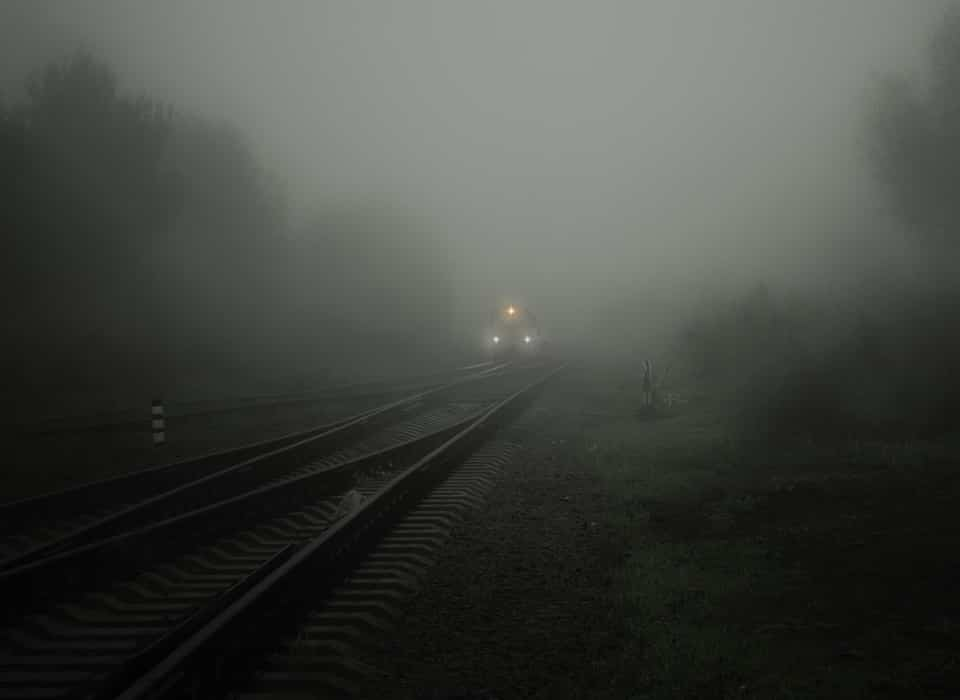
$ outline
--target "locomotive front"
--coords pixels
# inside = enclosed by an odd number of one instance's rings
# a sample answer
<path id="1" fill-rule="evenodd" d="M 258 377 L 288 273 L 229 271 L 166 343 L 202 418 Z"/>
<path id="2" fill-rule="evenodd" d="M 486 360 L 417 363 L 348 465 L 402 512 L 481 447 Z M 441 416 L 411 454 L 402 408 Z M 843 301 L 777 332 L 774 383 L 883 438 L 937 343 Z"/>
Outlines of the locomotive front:
<path id="1" fill-rule="evenodd" d="M 527 355 L 536 353 L 539 348 L 541 341 L 536 323 L 531 313 L 527 310 L 512 304 L 506 306 L 501 309 L 493 325 L 490 335 L 490 348 L 494 355 L 500 357 L 523 354 Z"/>

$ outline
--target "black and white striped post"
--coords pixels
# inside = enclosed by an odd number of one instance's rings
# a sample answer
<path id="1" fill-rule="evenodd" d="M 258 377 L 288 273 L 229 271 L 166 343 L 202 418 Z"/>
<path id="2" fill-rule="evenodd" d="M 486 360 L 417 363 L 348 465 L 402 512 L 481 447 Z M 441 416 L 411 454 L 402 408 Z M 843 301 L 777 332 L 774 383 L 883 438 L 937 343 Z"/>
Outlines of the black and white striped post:
<path id="1" fill-rule="evenodd" d="M 165 416 L 163 402 L 159 399 L 154 399 L 152 403 L 152 430 L 153 446 L 159 446 L 165 444 Z"/>

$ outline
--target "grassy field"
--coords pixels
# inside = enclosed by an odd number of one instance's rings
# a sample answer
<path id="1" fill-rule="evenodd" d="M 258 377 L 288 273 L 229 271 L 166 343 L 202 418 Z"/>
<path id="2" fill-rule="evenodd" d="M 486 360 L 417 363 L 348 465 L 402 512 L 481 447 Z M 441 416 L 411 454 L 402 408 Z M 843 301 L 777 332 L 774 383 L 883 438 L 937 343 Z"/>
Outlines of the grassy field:
<path id="1" fill-rule="evenodd" d="M 593 467 L 614 504 L 611 515 L 629 553 L 614 577 L 612 596 L 627 629 L 619 660 L 609 664 L 624 697 L 661 698 L 960 697 L 960 601 L 954 585 L 960 518 L 956 517 L 960 494 L 960 441 L 900 444 L 873 442 L 770 444 L 752 441 L 730 427 L 720 410 L 691 402 L 669 418 L 640 420 L 632 407 L 631 391 L 621 388 L 604 396 L 601 389 L 584 401 L 592 413 L 576 443 L 580 459 Z"/>

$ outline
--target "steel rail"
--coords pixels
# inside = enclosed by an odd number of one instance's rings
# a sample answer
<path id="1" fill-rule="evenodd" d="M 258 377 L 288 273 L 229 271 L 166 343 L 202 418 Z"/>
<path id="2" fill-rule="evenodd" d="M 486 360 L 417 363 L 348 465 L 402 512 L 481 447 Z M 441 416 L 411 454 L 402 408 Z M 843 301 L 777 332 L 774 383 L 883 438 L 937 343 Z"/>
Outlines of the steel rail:
<path id="1" fill-rule="evenodd" d="M 334 449 L 391 420 L 417 404 L 438 398 L 465 385 L 502 375 L 502 366 L 426 390 L 325 426 L 189 460 L 86 484 L 70 489 L 12 503 L 0 508 L 0 524 L 7 524 L 25 512 L 64 515 L 66 511 L 81 504 L 90 512 L 90 495 L 98 496 L 123 494 L 123 489 L 134 488 L 138 494 L 160 491 L 140 500 L 128 497 L 128 504 L 113 512 L 0 562 L 0 570 L 13 569 L 63 550 L 75 547 L 174 513 L 191 509 L 222 496 L 222 489 L 229 488 L 236 493 L 252 487 L 256 480 L 269 477 L 295 463 Z M 185 471 L 189 480 L 182 481 Z"/>
<path id="2" fill-rule="evenodd" d="M 258 453 L 278 448 L 336 428 L 382 407 L 371 408 L 317 427 L 293 432 L 277 437 L 211 452 L 175 462 L 126 473 L 20 499 L 0 503 L 0 527 L 7 530 L 12 523 L 37 513 L 47 514 L 51 509 L 70 516 L 70 506 L 81 505 L 88 511 L 91 498 L 98 490 L 108 497 L 113 497 L 113 492 L 125 488 L 130 484 L 142 485 L 145 492 L 164 487 L 165 480 L 181 471 L 204 470 L 224 462 L 235 462 Z M 505 369 L 504 364 L 478 367 L 477 377 Z M 441 385 L 417 386 L 415 394 Z"/>
<path id="3" fill-rule="evenodd" d="M 138 530 L 57 554 L 14 571 L 0 572 L 0 596 L 18 603 L 1 614 L 11 635 L 23 624 L 40 618 L 79 604 L 78 597 L 103 596 L 132 574 L 159 572 L 176 561 L 199 556 L 188 554 L 200 543 L 211 551 L 219 539 L 255 538 L 255 533 L 278 517 L 285 519 L 328 502 L 335 488 L 340 494 L 352 479 L 375 468 L 374 482 L 391 477 L 380 475 L 384 466 L 392 463 L 391 473 L 421 461 L 421 457 L 477 423 L 476 416 L 489 416 L 489 410 L 483 409 L 435 431 L 331 467 L 288 479 Z M 118 659 L 105 669 L 109 685 L 101 686 L 103 674 L 97 672 L 91 679 L 71 681 L 93 684 L 74 688 L 77 697 L 88 697 L 92 689 L 103 688 L 102 697 L 110 697 L 163 659 L 242 593 L 250 589 L 298 549 L 298 543 L 316 535 L 316 527 L 301 534 L 275 535 L 271 537 L 289 537 L 288 544 L 270 554 L 271 561 L 253 563 L 230 587 L 214 593 L 179 622 L 171 620 L 172 625 L 139 653 Z M 90 647 L 85 650 L 91 663 L 80 663 L 80 656 L 58 670 L 59 658 L 44 662 L 38 651 L 26 652 L 35 656 L 9 657 L 11 685 L 0 682 L 8 691 L 33 692 L 25 683 L 24 676 L 34 674 L 43 686 L 32 689 L 49 695 L 70 676 L 89 675 L 95 664 L 103 664 L 91 655 L 105 653 Z M 82 622 L 84 614 L 100 615 L 92 608 L 89 613 L 67 613 Z M 123 625 L 122 617 L 105 625 Z M 59 692 L 71 691 L 68 685 Z M 206 566 L 218 566 L 210 560 Z"/>
<path id="4" fill-rule="evenodd" d="M 217 415 L 290 405 L 315 403 L 332 400 L 374 398 L 406 391 L 422 390 L 436 385 L 446 378 L 493 367 L 496 363 L 485 362 L 392 380 L 347 383 L 309 391 L 267 395 L 178 401 L 174 400 L 167 402 L 169 422 L 211 415 Z M 74 433 L 130 431 L 149 428 L 145 420 L 134 417 L 137 412 L 133 408 L 90 415 L 79 415 L 48 418 L 35 423 L 14 426 L 14 430 L 24 437 Z"/>
<path id="5" fill-rule="evenodd" d="M 33 608 L 29 601 L 42 601 L 67 587 L 76 592 L 96 583 L 116 579 L 116 568 L 132 568 L 153 563 L 163 549 L 179 549 L 178 537 L 195 544 L 197 532 L 219 529 L 218 523 L 230 530 L 252 512 L 262 519 L 284 512 L 309 499 L 315 499 L 345 485 L 356 474 L 376 466 L 405 459 L 420 454 L 445 441 L 476 420 L 471 417 L 426 434 L 352 459 L 325 469 L 262 486 L 126 532 L 115 534 L 53 553 L 11 569 L 0 571 L 0 598 L 21 601 L 24 607 Z"/>
<path id="6" fill-rule="evenodd" d="M 110 678 L 104 692 L 96 698 L 116 697 L 122 700 L 140 700 L 159 697 L 169 692 L 192 673 L 202 674 L 220 666 L 212 660 L 226 653 L 244 657 L 260 651 L 265 635 L 284 626 L 291 615 L 297 615 L 319 590 L 328 590 L 346 575 L 365 550 L 382 537 L 391 525 L 427 493 L 453 465 L 470 453 L 497 427 L 525 405 L 548 380 L 564 368 L 560 367 L 500 401 L 397 476 L 353 513 L 336 522 L 322 534 L 287 556 L 270 564 L 272 571 L 258 570 L 251 585 L 237 587 L 230 600 L 220 601 L 219 612 L 198 618 L 193 630 L 181 629 L 167 640 L 156 643 L 168 653 L 157 663 L 152 657 L 138 669 L 124 668 L 121 675 Z M 255 626 L 257 643 L 245 644 Z M 143 672 L 136 680 L 128 682 L 137 670 Z M 117 690 L 125 681 L 130 683 L 122 693 Z M 305 585 L 309 591 L 296 589 Z"/>

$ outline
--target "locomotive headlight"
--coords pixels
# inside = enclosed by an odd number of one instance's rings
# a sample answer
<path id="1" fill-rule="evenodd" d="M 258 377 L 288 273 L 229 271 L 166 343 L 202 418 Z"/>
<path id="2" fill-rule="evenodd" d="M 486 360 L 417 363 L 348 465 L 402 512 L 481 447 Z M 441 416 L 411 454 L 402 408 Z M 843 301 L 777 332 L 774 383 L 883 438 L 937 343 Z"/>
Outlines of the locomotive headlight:
<path id="1" fill-rule="evenodd" d="M 528 344 L 532 342 L 532 340 L 531 336 L 528 335 L 524 337 L 524 342 Z"/>
<path id="2" fill-rule="evenodd" d="M 498 344 L 500 341 L 500 337 L 498 336 L 494 336 L 493 335 L 492 340 L 494 344 Z"/>

